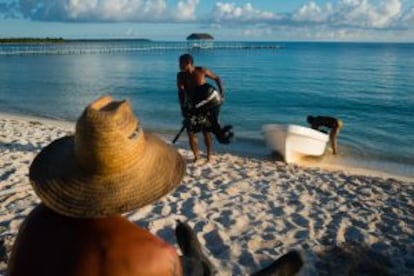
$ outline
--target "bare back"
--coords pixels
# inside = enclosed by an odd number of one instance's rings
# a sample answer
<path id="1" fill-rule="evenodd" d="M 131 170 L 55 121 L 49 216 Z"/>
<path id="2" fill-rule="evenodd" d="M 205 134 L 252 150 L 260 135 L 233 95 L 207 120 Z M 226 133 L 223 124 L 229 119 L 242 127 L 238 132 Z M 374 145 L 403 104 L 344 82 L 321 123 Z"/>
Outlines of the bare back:
<path id="1" fill-rule="evenodd" d="M 121 216 L 96 219 L 78 219 L 61 216 L 42 205 L 38 205 L 27 217 L 20 230 L 13 249 L 8 269 L 9 275 L 93 275 L 181 275 L 181 268 L 178 256 L 174 248 L 152 234 L 130 222 Z"/>

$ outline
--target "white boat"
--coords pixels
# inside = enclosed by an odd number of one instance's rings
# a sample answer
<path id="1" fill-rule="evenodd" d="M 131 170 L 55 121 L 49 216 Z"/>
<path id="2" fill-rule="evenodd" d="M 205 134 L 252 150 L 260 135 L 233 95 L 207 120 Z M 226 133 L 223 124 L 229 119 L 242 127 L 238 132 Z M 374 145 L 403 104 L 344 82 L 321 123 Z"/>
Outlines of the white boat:
<path id="1" fill-rule="evenodd" d="M 285 162 L 289 163 L 296 162 L 303 156 L 319 156 L 324 155 L 327 144 L 329 140 L 329 136 L 326 134 L 314 129 L 298 125 L 290 124 L 267 124 L 262 127 L 262 131 L 267 145 L 270 149 L 279 153 L 283 157 Z"/>

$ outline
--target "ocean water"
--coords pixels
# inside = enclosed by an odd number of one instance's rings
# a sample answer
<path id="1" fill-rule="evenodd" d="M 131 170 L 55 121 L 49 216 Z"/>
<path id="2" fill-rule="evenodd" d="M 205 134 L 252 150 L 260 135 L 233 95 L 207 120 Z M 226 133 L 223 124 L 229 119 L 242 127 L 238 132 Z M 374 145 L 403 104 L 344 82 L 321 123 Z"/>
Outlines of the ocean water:
<path id="1" fill-rule="evenodd" d="M 226 95 L 226 101 L 222 108 L 221 121 L 235 126 L 235 142 L 228 146 L 218 146 L 218 150 L 254 157 L 269 157 L 261 132 L 261 125 L 269 123 L 284 123 L 306 125 L 306 115 L 329 115 L 341 118 L 345 125 L 338 138 L 339 154 L 317 161 L 342 164 L 400 174 L 414 176 L 414 44 L 349 43 L 255 42 L 216 42 L 214 49 L 190 51 L 194 57 L 196 65 L 206 66 L 222 78 Z M 89 102 L 104 94 L 109 94 L 118 99 L 129 98 L 144 127 L 172 137 L 180 128 L 181 124 L 176 85 L 179 55 L 188 52 L 185 43 L 172 42 L 104 41 L 83 41 L 54 44 L 0 44 L 0 111 L 35 115 L 75 121 Z M 185 146 L 185 134 L 179 142 Z"/>

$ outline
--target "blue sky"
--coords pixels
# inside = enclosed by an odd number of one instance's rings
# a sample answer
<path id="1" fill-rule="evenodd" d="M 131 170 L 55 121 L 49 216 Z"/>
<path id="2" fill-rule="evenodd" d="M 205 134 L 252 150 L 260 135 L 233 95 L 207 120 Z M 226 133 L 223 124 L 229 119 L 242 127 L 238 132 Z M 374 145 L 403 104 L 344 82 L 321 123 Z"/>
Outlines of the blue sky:
<path id="1" fill-rule="evenodd" d="M 195 0 L 0 0 L 0 37 L 52 37 L 75 38 L 148 38 L 154 40 L 170 40 L 177 41 L 184 40 L 187 35 L 193 32 L 209 32 L 218 40 L 304 41 L 369 41 L 414 42 L 414 0 L 254 0 L 223 0 L 219 1 Z"/>

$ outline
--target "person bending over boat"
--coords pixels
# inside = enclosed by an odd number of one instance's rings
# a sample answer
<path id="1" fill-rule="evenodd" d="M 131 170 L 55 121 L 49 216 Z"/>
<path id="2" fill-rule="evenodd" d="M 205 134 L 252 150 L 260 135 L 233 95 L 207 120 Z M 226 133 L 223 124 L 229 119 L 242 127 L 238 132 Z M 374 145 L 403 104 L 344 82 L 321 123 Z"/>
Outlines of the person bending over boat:
<path id="1" fill-rule="evenodd" d="M 324 127 L 329 129 L 329 135 L 331 143 L 331 147 L 334 155 L 337 151 L 337 137 L 339 133 L 341 128 L 343 127 L 343 123 L 341 119 L 333 118 L 335 117 L 325 116 L 307 116 L 307 121 L 311 126 L 311 128 L 316 129 L 323 132 L 328 132 L 323 129 Z"/>
<path id="2" fill-rule="evenodd" d="M 182 114 L 184 118 L 183 124 L 187 130 L 190 147 L 194 155 L 194 161 L 198 160 L 198 145 L 196 133 L 201 131 L 204 137 L 204 141 L 207 149 L 207 158 L 210 162 L 212 151 L 212 140 L 211 133 L 213 133 L 219 142 L 223 144 L 229 144 L 234 134 L 229 130 L 233 127 L 229 125 L 222 128 L 219 123 L 218 118 L 221 106 L 224 100 L 224 92 L 220 77 L 216 75 L 211 71 L 204 67 L 194 66 L 193 61 L 193 57 L 189 54 L 184 54 L 179 57 L 179 63 L 180 71 L 177 75 L 177 85 L 180 105 Z M 217 86 L 218 90 L 213 86 L 206 82 L 206 78 L 214 80 Z"/>

